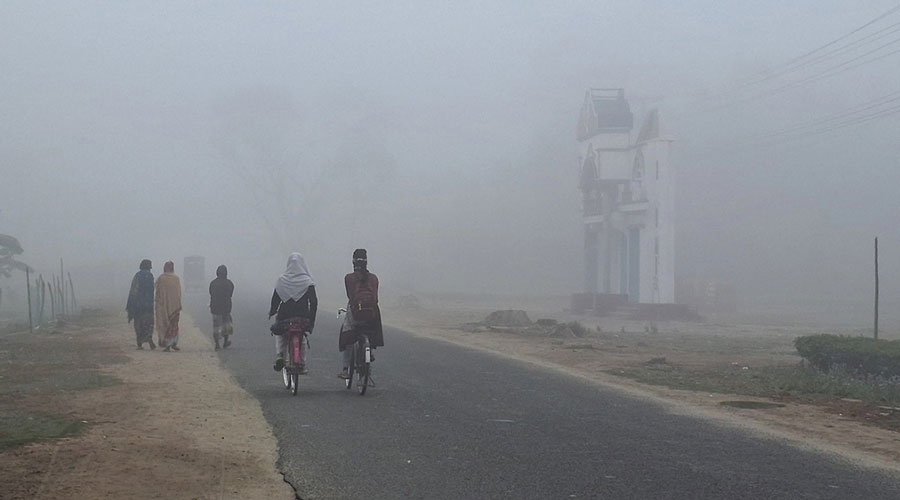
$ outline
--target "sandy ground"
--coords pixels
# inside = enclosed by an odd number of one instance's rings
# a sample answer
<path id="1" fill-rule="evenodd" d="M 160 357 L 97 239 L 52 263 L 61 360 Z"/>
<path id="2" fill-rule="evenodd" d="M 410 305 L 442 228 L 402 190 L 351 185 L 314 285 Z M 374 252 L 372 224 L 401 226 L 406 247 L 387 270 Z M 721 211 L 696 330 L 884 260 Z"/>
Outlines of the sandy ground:
<path id="1" fill-rule="evenodd" d="M 433 302 L 424 307 L 403 309 L 383 307 L 386 323 L 418 334 L 484 350 L 566 373 L 626 392 L 637 397 L 661 402 L 673 413 L 701 416 L 716 424 L 742 428 L 762 437 L 786 441 L 796 446 L 830 454 L 857 464 L 900 473 L 900 433 L 872 426 L 821 406 L 782 401 L 784 407 L 768 409 L 740 409 L 719 405 L 724 401 L 769 401 L 764 399 L 739 395 L 703 393 L 642 384 L 625 378 L 612 375 L 608 371 L 662 357 L 686 366 L 701 366 L 712 362 L 750 369 L 764 369 L 766 364 L 795 358 L 789 340 L 798 335 L 811 333 L 814 329 L 701 323 L 659 323 L 659 334 L 646 334 L 647 323 L 618 318 L 575 316 L 548 306 L 533 305 L 528 312 L 532 319 L 546 317 L 565 322 L 578 320 L 594 331 L 599 326 L 605 333 L 584 339 L 538 338 L 497 329 L 487 329 L 473 325 L 483 320 L 489 312 L 507 304 L 475 305 L 442 300 L 438 306 Z"/>
<path id="2" fill-rule="evenodd" d="M 0 498 L 119 499 L 294 499 L 294 492 L 276 469 L 277 443 L 258 403 L 221 367 L 209 340 L 194 326 L 190 317 L 182 315 L 180 353 L 133 349 L 133 331 L 121 316 L 109 316 L 87 328 L 77 322 L 63 327 L 61 335 L 128 357 L 126 363 L 104 366 L 103 371 L 119 378 L 123 383 L 105 387 L 55 394 L 51 397 L 26 395 L 15 403 L 19 409 L 51 411 L 89 421 L 88 431 L 80 436 L 22 446 L 0 452 Z"/>

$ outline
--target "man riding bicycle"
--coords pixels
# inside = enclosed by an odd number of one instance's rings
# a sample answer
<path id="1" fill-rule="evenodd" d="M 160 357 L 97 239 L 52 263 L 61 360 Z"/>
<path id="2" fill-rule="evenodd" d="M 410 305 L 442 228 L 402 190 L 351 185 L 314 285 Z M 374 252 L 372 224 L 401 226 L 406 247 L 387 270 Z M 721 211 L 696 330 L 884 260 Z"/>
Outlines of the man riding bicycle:
<path id="1" fill-rule="evenodd" d="M 378 290 L 379 282 L 376 275 L 367 270 L 367 253 L 365 249 L 356 249 L 353 253 L 352 260 L 354 272 L 345 275 L 345 288 L 348 299 L 347 313 L 341 327 L 339 339 L 339 349 L 342 353 L 342 371 L 338 374 L 339 378 L 348 379 L 352 345 L 356 343 L 359 333 L 367 333 L 372 348 L 383 346 L 383 331 L 380 310 L 378 306 Z"/>

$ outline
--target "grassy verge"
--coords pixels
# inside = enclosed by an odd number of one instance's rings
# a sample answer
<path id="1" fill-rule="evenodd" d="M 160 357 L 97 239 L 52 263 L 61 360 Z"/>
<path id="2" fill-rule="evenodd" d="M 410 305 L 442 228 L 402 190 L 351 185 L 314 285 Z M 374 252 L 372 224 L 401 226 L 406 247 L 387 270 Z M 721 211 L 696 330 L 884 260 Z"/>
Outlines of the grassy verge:
<path id="1" fill-rule="evenodd" d="M 8 411 L 0 410 L 0 450 L 5 449 L 40 440 L 61 438 L 76 435 L 83 431 L 88 425 L 82 421 L 63 417 L 46 415 L 17 411 Z"/>
<path id="2" fill-rule="evenodd" d="M 668 364 L 654 364 L 609 371 L 613 375 L 627 377 L 643 383 L 693 391 L 734 394 L 762 397 L 811 396 L 830 398 L 850 398 L 859 400 L 867 404 L 893 406 L 900 405 L 900 384 L 881 384 L 855 379 L 844 373 L 838 372 L 824 373 L 812 368 L 795 365 L 786 365 L 744 370 L 739 366 L 698 369 L 688 369 Z"/>
<path id="3" fill-rule="evenodd" d="M 24 380 L 18 377 L 11 379 L 4 377 L 0 378 L 0 395 L 19 394 L 27 394 L 31 395 L 42 394 L 48 394 L 104 387 L 122 383 L 119 379 L 111 375 L 105 374 L 95 370 L 78 370 L 58 371 L 35 372 L 30 378 Z"/>
<path id="4" fill-rule="evenodd" d="M 32 332 L 25 330 L 0 335 L 0 450 L 35 441 L 75 435 L 81 432 L 86 426 L 79 418 L 70 416 L 62 395 L 76 391 L 95 389 L 122 383 L 118 378 L 103 372 L 103 367 L 110 364 L 127 362 L 128 358 L 114 339 L 110 341 L 104 318 L 91 321 L 74 319 Z M 63 415 L 52 415 L 54 411 Z"/>

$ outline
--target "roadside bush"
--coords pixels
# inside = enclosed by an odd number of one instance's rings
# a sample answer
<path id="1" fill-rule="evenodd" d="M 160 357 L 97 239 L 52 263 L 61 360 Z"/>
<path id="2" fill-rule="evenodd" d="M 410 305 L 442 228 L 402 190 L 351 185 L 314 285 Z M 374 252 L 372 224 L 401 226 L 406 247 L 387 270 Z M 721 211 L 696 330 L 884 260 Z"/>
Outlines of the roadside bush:
<path id="1" fill-rule="evenodd" d="M 825 334 L 814 335 L 795 338 L 794 344 L 799 354 L 813 366 L 823 371 L 828 371 L 840 366 L 849 373 L 857 376 L 876 377 L 887 379 L 900 376 L 900 341 L 892 341 L 878 340 L 861 337 L 854 337 Z"/>

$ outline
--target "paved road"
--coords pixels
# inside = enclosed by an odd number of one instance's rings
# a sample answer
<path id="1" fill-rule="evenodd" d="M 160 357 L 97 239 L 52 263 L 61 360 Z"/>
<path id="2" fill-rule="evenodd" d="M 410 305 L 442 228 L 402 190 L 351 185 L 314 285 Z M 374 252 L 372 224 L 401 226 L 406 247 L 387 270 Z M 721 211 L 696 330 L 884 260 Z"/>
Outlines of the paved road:
<path id="1" fill-rule="evenodd" d="M 664 407 L 623 396 L 617 392 L 544 369 L 388 329 L 385 333 L 387 347 L 378 350 L 375 375 L 378 385 L 362 397 L 345 389 L 336 375 L 341 365 L 336 348 L 337 323 L 331 311 L 321 311 L 312 343 L 311 375 L 302 379 L 300 393 L 292 398 L 271 367 L 274 349 L 265 318 L 266 297 L 262 297 L 256 309 L 237 308 L 234 313 L 237 334 L 232 348 L 220 355 L 244 387 L 259 399 L 280 443 L 280 466 L 302 499 L 662 499 L 900 499 L 900 482 L 893 478 L 769 440 L 760 439 L 698 419 L 667 413 Z M 195 318 L 207 318 L 204 311 L 194 309 Z M 209 332 L 209 320 L 200 325 Z"/>

